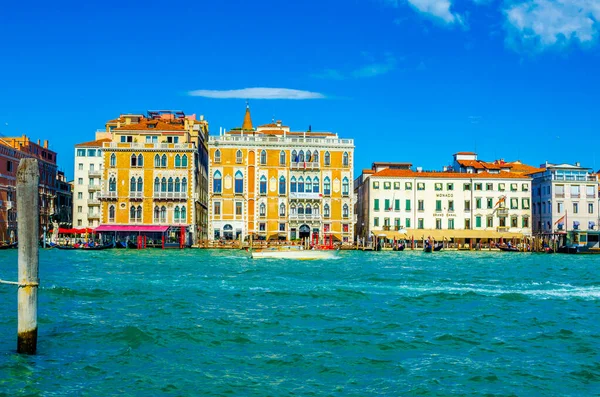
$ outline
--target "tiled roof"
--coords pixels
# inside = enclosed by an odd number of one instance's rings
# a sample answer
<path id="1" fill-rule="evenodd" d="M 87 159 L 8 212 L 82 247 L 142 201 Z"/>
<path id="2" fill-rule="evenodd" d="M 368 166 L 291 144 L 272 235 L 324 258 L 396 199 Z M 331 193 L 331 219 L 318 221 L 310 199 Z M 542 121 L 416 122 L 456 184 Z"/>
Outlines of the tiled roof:
<path id="1" fill-rule="evenodd" d="M 154 130 L 159 131 L 181 131 L 186 129 L 183 123 L 171 123 L 156 119 L 157 120 L 149 119 L 143 119 L 138 123 L 134 123 L 127 125 L 122 124 L 119 128 L 115 128 L 114 131 L 133 131 L 146 130 L 150 131 Z M 149 128 L 149 125 L 154 125 L 154 128 Z"/>
<path id="2" fill-rule="evenodd" d="M 546 169 L 536 167 L 521 163 L 522 162 L 516 161 L 514 162 L 506 163 L 507 166 L 508 164 L 511 168 L 511 172 L 523 174 L 529 174 L 546 171 L 544 170 Z"/>
<path id="3" fill-rule="evenodd" d="M 470 179 L 530 179 L 529 176 L 522 174 L 509 172 L 491 173 L 486 172 L 476 173 L 441 172 L 417 172 L 410 170 L 389 169 L 385 169 L 372 175 L 376 177 L 423 178 Z"/>
<path id="4" fill-rule="evenodd" d="M 98 140 L 92 141 L 91 141 L 78 144 L 75 145 L 75 147 L 102 147 L 104 142 L 111 142 L 111 139 L 107 138 L 106 138 Z"/>
<path id="5" fill-rule="evenodd" d="M 365 169 L 361 172 L 364 174 L 373 174 L 376 172 L 373 170 L 369 169 Z"/>
<path id="6" fill-rule="evenodd" d="M 476 153 L 472 152 L 457 152 L 456 155 L 476 155 Z"/>
<path id="7" fill-rule="evenodd" d="M 479 161 L 475 160 L 457 160 L 457 163 L 462 166 L 465 167 L 472 167 L 476 169 L 484 169 L 485 167 Z"/>

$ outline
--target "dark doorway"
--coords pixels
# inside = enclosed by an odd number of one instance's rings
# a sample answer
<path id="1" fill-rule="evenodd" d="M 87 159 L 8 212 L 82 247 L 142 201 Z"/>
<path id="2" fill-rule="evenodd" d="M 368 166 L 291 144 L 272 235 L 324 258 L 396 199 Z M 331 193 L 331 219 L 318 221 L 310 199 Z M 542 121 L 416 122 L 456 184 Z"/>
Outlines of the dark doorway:
<path id="1" fill-rule="evenodd" d="M 302 239 L 311 237 L 310 236 L 310 228 L 308 225 L 304 224 L 305 225 L 301 225 L 299 229 L 299 237 Z"/>

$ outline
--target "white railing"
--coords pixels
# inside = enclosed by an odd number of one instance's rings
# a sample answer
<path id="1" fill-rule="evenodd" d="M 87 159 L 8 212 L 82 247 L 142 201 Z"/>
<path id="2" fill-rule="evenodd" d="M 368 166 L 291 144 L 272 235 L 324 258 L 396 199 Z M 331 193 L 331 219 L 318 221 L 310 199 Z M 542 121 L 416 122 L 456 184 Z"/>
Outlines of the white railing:
<path id="1" fill-rule="evenodd" d="M 143 199 L 143 192 L 140 192 L 134 191 L 129 193 L 129 198 L 132 199 Z"/>
<path id="2" fill-rule="evenodd" d="M 103 144 L 103 148 L 109 148 L 142 149 L 154 149 L 152 150 L 161 149 L 193 149 L 195 144 L 189 143 L 147 143 L 129 142 L 125 143 L 121 142 L 107 142 Z"/>
<path id="3" fill-rule="evenodd" d="M 166 200 L 170 199 L 177 200 L 186 200 L 188 197 L 187 192 L 154 192 L 154 199 L 159 199 Z"/>
<path id="4" fill-rule="evenodd" d="M 289 218 L 291 219 L 289 220 L 319 220 L 321 219 L 321 215 L 319 214 L 290 214 Z"/>
<path id="5" fill-rule="evenodd" d="M 222 136 L 209 136 L 209 143 L 222 142 L 257 142 L 302 143 L 323 145 L 354 145 L 354 139 L 325 138 L 317 138 L 287 137 L 279 136 L 275 137 L 271 136 L 251 135 L 224 135 Z"/>
<path id="6" fill-rule="evenodd" d="M 100 199 L 114 199 L 118 198 L 118 195 L 116 191 L 109 191 L 105 192 L 102 192 L 100 195 L 99 193 Z"/>
<path id="7" fill-rule="evenodd" d="M 316 169 L 320 168 L 320 166 L 319 162 L 311 161 L 309 162 L 291 162 L 289 167 L 293 170 L 298 169 Z"/>
<path id="8" fill-rule="evenodd" d="M 99 185 L 89 185 L 88 187 L 88 191 L 99 191 L 101 188 L 101 186 Z"/>
<path id="9" fill-rule="evenodd" d="M 100 214 L 98 213 L 88 213 L 87 216 L 88 219 L 98 219 L 100 218 Z"/>
<path id="10" fill-rule="evenodd" d="M 96 199 L 88 199 L 87 203 L 89 207 L 90 206 L 96 206 L 100 205 L 100 200 Z"/>
<path id="11" fill-rule="evenodd" d="M 292 199 L 318 199 L 322 198 L 322 194 L 320 193 L 312 193 L 301 192 L 303 193 L 295 192 L 290 192 L 289 194 L 289 198 Z"/>
<path id="12" fill-rule="evenodd" d="M 89 170 L 88 172 L 88 176 L 91 177 L 101 177 L 102 175 L 102 170 Z"/>

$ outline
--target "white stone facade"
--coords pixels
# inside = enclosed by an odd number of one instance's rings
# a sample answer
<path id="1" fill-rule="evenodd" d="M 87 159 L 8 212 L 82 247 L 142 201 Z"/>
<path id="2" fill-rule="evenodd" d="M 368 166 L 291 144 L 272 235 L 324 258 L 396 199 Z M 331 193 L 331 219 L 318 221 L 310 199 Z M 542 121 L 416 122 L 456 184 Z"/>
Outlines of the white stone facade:
<path id="1" fill-rule="evenodd" d="M 103 159 L 101 147 L 102 144 L 95 145 L 88 143 L 75 146 L 75 156 L 73 188 L 73 228 L 83 228 L 87 227 L 94 228 L 100 224 L 101 218 L 101 207 L 99 197 L 101 190 L 101 183 L 103 164 Z"/>

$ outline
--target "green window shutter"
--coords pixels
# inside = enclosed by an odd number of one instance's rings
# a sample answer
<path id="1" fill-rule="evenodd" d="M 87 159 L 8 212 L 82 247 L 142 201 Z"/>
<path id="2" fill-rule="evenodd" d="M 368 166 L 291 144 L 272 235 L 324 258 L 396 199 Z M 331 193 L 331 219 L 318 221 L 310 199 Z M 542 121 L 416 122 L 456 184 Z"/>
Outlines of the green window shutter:
<path id="1" fill-rule="evenodd" d="M 374 209 L 375 211 L 379 211 L 379 199 L 374 199 Z"/>
<path id="2" fill-rule="evenodd" d="M 401 200 L 397 199 L 395 201 L 395 211 L 400 211 L 400 201 Z"/>
<path id="3" fill-rule="evenodd" d="M 390 201 L 389 199 L 385 199 L 385 206 L 384 210 L 387 211 L 389 211 L 391 209 L 390 206 Z"/>
<path id="4" fill-rule="evenodd" d="M 481 216 L 477 216 L 476 219 L 476 227 L 481 227 Z"/>
<path id="5" fill-rule="evenodd" d="M 436 200 L 436 211 L 441 211 L 442 206 L 441 201 L 442 200 Z"/>
<path id="6" fill-rule="evenodd" d="M 410 211 L 411 209 L 411 202 L 410 200 L 406 200 L 406 207 L 405 207 L 407 211 Z"/>

